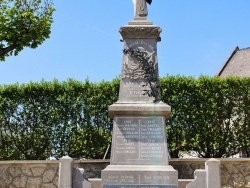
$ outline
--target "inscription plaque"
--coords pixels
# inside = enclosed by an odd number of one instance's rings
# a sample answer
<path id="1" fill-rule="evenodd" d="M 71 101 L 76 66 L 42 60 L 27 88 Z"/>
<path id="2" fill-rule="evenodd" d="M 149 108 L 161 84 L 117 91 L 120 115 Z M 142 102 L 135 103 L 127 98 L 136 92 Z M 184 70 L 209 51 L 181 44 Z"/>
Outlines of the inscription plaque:
<path id="1" fill-rule="evenodd" d="M 145 102 L 154 101 L 154 97 L 150 97 L 147 95 L 146 94 L 144 90 L 150 90 L 149 86 L 145 86 L 148 84 L 145 81 L 141 80 L 131 80 L 127 78 L 123 78 L 120 83 L 122 88 L 120 93 L 119 100 L 121 101 L 125 100 L 126 101 L 131 101 L 136 102 L 140 101 L 141 102 Z"/>
<path id="2" fill-rule="evenodd" d="M 114 129 L 112 147 L 112 151 L 111 164 L 127 164 L 125 165 L 134 164 L 139 164 L 143 165 L 147 164 L 154 165 L 167 165 L 167 148 L 166 144 L 165 123 L 165 117 L 123 117 L 119 116 L 114 118 Z"/>
<path id="3" fill-rule="evenodd" d="M 108 186 L 112 186 L 117 187 L 115 186 L 123 185 L 126 187 L 134 187 L 134 186 L 139 188 L 149 187 L 153 186 L 151 187 L 173 186 L 177 186 L 178 178 L 176 171 L 170 166 L 157 165 L 110 165 L 107 170 L 103 174 L 102 185 Z"/>

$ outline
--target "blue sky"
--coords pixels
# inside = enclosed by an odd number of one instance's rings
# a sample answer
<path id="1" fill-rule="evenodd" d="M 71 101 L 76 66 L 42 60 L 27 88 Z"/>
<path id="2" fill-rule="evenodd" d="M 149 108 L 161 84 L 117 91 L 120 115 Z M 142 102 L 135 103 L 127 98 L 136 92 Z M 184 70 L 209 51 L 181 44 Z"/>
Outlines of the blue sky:
<path id="1" fill-rule="evenodd" d="M 120 37 L 119 28 L 133 19 L 133 7 L 132 0 L 71 0 L 54 0 L 56 11 L 54 14 L 54 22 L 51 31 L 50 39 L 46 40 L 42 45 L 35 49 L 25 49 L 17 56 L 7 58 L 5 62 L 0 62 L 0 84 L 39 82 L 43 79 L 47 81 L 51 81 L 55 78 L 63 82 L 69 78 L 83 81 L 87 78 L 94 82 L 99 82 L 103 80 L 109 81 L 120 75 L 121 71 L 123 43 L 119 41 Z M 235 47 L 238 46 L 242 48 L 250 47 L 250 0 L 245 0 L 153 0 L 152 5 L 148 7 L 149 11 L 148 19 L 162 28 L 161 41 L 158 45 L 158 55 L 160 76 L 173 75 L 197 76 L 204 75 L 214 76 L 219 70 Z"/>

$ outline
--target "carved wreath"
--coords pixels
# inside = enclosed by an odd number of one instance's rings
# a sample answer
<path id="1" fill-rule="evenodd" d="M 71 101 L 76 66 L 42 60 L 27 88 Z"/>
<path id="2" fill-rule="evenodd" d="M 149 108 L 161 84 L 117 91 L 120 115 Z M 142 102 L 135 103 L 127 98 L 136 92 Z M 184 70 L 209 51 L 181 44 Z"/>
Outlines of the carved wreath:
<path id="1" fill-rule="evenodd" d="M 147 95 L 150 97 L 154 97 L 156 102 L 160 100 L 159 95 L 159 90 L 160 88 L 158 78 L 157 69 L 157 65 L 153 58 L 155 52 L 150 53 L 145 50 L 144 48 L 140 47 L 139 47 L 135 49 L 131 48 L 125 49 L 124 48 L 123 53 L 130 56 L 136 59 L 139 64 L 141 70 L 139 75 L 135 75 L 129 71 L 126 70 L 130 67 L 125 67 L 124 73 L 124 77 L 129 77 L 132 79 L 142 79 L 146 81 L 146 84 L 142 86 L 144 87 L 148 86 L 151 88 L 149 89 L 144 89 L 144 94 L 142 95 Z"/>

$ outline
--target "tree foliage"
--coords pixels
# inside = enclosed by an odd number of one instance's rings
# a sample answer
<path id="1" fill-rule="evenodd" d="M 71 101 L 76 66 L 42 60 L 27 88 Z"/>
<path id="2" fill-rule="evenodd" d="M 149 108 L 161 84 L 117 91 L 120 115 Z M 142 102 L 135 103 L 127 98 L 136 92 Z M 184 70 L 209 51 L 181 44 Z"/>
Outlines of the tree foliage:
<path id="1" fill-rule="evenodd" d="M 23 84 L 22 85 L 16 84 L 0 86 L 0 160 L 41 159 L 46 159 L 52 156 L 58 158 L 67 155 L 77 159 L 82 158 L 94 158 L 99 159 L 103 157 L 111 141 L 112 125 L 112 120 L 109 116 L 108 110 L 108 106 L 117 101 L 119 91 L 119 78 L 109 82 L 92 83 L 88 79 L 84 82 L 76 81 L 71 79 L 64 82 L 58 82 L 58 81 Z M 195 151 L 201 157 L 227 157 L 243 150 L 249 157 L 250 139 L 250 91 L 250 78 L 225 78 L 227 79 L 205 77 L 203 76 L 197 79 L 192 77 L 172 76 L 167 76 L 160 79 L 161 85 L 161 95 L 162 101 L 168 104 L 172 107 L 172 115 L 170 119 L 166 121 L 167 138 L 171 157 L 179 157 L 180 151 Z"/>
<path id="2" fill-rule="evenodd" d="M 51 25 L 53 21 L 52 16 L 54 9 L 51 0 L 0 0 L 0 61 L 4 61 L 6 57 L 13 55 L 17 55 L 24 47 L 35 48 L 41 44 L 48 38 L 49 38 Z"/>

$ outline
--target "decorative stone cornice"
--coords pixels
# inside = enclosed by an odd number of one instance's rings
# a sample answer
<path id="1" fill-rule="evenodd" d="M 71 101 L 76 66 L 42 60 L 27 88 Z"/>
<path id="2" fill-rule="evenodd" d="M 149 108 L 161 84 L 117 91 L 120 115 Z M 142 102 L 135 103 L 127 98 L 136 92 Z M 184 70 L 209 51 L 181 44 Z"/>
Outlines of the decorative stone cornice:
<path id="1" fill-rule="evenodd" d="M 158 41 L 162 40 L 160 38 L 161 28 L 156 26 L 123 26 L 125 27 L 121 27 L 119 31 L 121 33 L 122 37 L 123 40 L 128 39 L 156 39 Z"/>
<path id="2" fill-rule="evenodd" d="M 164 116 L 166 119 L 170 117 L 171 113 L 171 107 L 168 105 L 162 102 L 156 103 L 135 103 L 131 104 L 127 103 L 123 103 L 117 102 L 110 106 L 109 107 L 109 112 L 111 117 L 119 116 L 123 115 L 128 116 Z"/>

